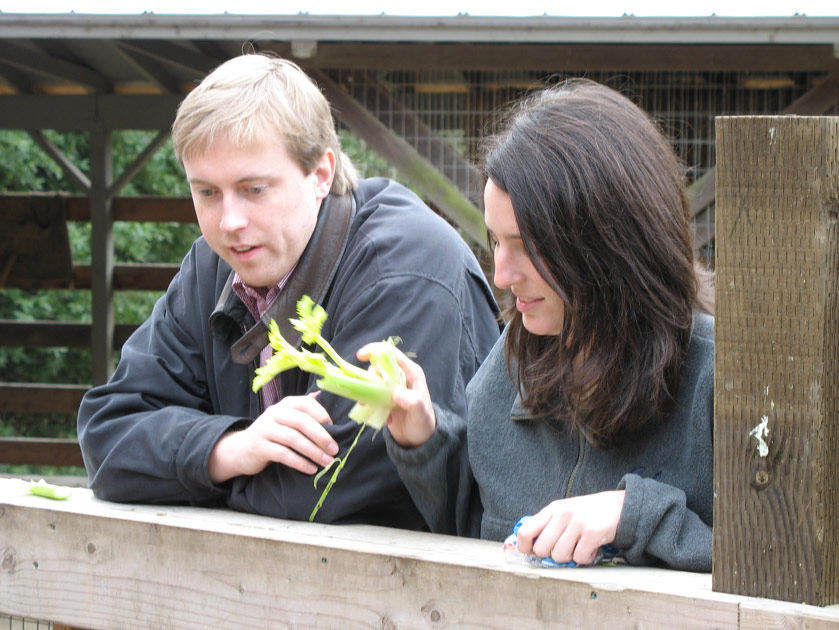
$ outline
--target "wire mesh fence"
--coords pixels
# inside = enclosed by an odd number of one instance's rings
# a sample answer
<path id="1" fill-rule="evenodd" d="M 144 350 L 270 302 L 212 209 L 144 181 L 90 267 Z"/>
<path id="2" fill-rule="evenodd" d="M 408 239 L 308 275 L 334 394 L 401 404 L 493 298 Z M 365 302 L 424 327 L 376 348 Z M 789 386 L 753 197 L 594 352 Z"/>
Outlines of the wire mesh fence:
<path id="1" fill-rule="evenodd" d="M 0 616 L 0 630 L 52 630 L 54 625 L 49 622 L 32 620 L 1 615 Z"/>
<path id="2" fill-rule="evenodd" d="M 334 78 L 364 103 L 367 109 L 394 132 L 406 140 L 479 206 L 480 194 L 475 189 L 475 166 L 480 160 L 481 138 L 493 131 L 494 122 L 505 106 L 531 90 L 575 77 L 585 77 L 613 87 L 629 97 L 654 117 L 668 137 L 684 165 L 687 182 L 691 183 L 713 168 L 715 163 L 715 117 L 723 115 L 765 115 L 778 114 L 818 83 L 826 73 L 820 72 L 789 72 L 623 71 L 619 69 L 593 72 L 543 69 L 523 71 L 369 71 L 358 70 L 336 71 Z M 706 222 L 696 229 L 713 235 L 713 212 L 712 208 L 699 219 Z M 706 258 L 713 261 L 713 246 L 711 242 L 704 253 Z M 826 114 L 839 115 L 839 106 Z"/>

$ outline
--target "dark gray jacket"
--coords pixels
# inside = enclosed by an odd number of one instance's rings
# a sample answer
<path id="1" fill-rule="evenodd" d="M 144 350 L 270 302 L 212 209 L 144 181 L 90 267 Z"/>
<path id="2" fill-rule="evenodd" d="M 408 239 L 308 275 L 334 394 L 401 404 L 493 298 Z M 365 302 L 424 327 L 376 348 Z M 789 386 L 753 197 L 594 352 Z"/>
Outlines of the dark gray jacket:
<path id="1" fill-rule="evenodd" d="M 219 437 L 234 426 L 242 426 L 261 413 L 259 396 L 250 391 L 255 364 L 237 364 L 231 360 L 231 347 L 254 322 L 244 305 L 229 289 L 231 270 L 200 237 L 185 258 L 180 270 L 146 322 L 125 342 L 118 367 L 109 383 L 92 389 L 83 399 L 78 418 L 78 432 L 91 487 L 99 498 L 116 501 L 229 505 L 234 509 L 292 519 L 307 520 L 327 480 L 315 490 L 312 477 L 275 464 L 255 476 L 242 476 L 217 486 L 208 477 L 208 456 Z M 414 353 L 427 372 L 432 393 L 442 406 L 457 414 L 465 412 L 465 386 L 498 337 L 497 310 L 486 280 L 472 253 L 456 232 L 405 188 L 387 179 L 363 180 L 355 194 L 355 208 L 345 241 L 333 244 L 344 249 L 322 303 L 330 315 L 322 332 L 342 356 L 355 361 L 355 352 L 362 344 L 396 335 L 403 339 L 401 348 Z M 423 522 L 386 454 L 384 438 L 366 429 L 317 517 L 320 522 L 360 522 L 416 528 Z M 359 427 L 346 416 L 353 402 L 323 393 L 319 397 L 335 423 L 327 428 L 345 452 Z M 293 369 L 280 376 L 284 395 L 300 395 L 316 389 L 312 375 Z M 314 262 L 307 253 L 321 239 L 331 198 L 327 198 L 314 234 L 286 288 Z M 292 305 L 301 296 L 282 293 Z M 286 334 L 289 330 L 287 321 L 278 321 Z"/>
<path id="2" fill-rule="evenodd" d="M 636 439 L 607 450 L 592 447 L 579 432 L 558 424 L 531 420 L 507 374 L 503 335 L 467 388 L 468 418 L 435 405 L 438 429 L 424 446 L 414 449 L 400 448 L 387 433 L 388 451 L 432 531 L 502 541 L 521 516 L 533 514 L 557 499 L 617 489 L 627 490 L 614 544 L 630 564 L 666 564 L 674 568 L 710 572 L 712 549 L 714 318 L 696 313 L 690 348 L 680 372 L 678 396 L 665 421 Z"/>

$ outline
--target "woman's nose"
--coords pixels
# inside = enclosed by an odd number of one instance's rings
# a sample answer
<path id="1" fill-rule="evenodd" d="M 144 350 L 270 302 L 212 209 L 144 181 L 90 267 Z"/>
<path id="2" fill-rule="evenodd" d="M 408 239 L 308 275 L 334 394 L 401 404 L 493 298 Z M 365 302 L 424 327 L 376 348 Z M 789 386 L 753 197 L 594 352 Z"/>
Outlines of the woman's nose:
<path id="1" fill-rule="evenodd" d="M 506 252 L 499 248 L 494 258 L 494 284 L 500 289 L 507 289 L 520 280 L 521 274 L 514 258 Z"/>

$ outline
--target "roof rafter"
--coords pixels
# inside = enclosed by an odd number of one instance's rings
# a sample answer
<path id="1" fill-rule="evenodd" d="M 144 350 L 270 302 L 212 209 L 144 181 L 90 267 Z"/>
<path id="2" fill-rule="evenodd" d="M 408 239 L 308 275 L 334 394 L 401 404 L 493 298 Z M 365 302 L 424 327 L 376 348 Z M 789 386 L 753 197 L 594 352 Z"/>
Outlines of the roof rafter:
<path id="1" fill-rule="evenodd" d="M 117 41 L 115 48 L 133 67 L 146 77 L 163 91 L 169 93 L 177 93 L 181 90 L 177 79 L 167 72 L 162 65 L 146 55 L 139 54 L 129 46 L 124 46 L 123 42 Z"/>
<path id="2" fill-rule="evenodd" d="M 39 52 L 0 40 L 0 59 L 8 64 L 21 69 L 32 71 L 63 81 L 69 81 L 100 92 L 109 92 L 112 88 L 111 82 L 100 74 L 89 69 Z"/>

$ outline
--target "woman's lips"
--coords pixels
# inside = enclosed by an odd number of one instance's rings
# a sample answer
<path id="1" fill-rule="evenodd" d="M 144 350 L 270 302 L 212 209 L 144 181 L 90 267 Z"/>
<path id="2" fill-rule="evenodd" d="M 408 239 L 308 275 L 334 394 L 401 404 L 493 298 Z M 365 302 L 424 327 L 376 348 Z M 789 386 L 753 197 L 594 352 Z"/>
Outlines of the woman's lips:
<path id="1" fill-rule="evenodd" d="M 526 313 L 536 309 L 543 300 L 542 298 L 529 298 L 516 296 L 516 307 L 518 311 L 522 313 Z"/>

